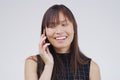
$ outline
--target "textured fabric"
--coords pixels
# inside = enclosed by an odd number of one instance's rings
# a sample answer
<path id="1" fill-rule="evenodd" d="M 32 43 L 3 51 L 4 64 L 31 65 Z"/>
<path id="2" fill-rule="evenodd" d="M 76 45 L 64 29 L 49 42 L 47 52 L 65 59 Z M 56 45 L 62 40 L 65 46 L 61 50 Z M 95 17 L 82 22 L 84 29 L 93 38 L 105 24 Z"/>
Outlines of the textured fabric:
<path id="1" fill-rule="evenodd" d="M 61 59 L 62 60 L 65 67 L 66 75 L 65 73 L 66 77 L 62 79 L 65 80 L 85 80 L 89 80 L 89 74 L 90 66 L 90 62 L 87 64 L 83 65 L 79 64 L 78 67 L 77 72 L 75 78 L 75 79 L 74 78 L 74 74 L 72 74 L 70 66 L 70 54 L 58 54 L 58 55 Z M 39 74 L 40 66 L 38 62 L 38 79 L 40 74 L 40 72 Z M 59 75 L 59 73 L 58 71 L 57 75 L 58 73 L 57 78 L 56 80 L 59 80 L 59 77 L 63 77 Z M 39 62 L 40 59 L 40 56 L 37 56 Z"/>
<path id="2" fill-rule="evenodd" d="M 37 55 L 37 70 L 38 80 L 40 77 L 40 61 L 41 63 L 40 59 L 41 61 L 40 55 Z"/>

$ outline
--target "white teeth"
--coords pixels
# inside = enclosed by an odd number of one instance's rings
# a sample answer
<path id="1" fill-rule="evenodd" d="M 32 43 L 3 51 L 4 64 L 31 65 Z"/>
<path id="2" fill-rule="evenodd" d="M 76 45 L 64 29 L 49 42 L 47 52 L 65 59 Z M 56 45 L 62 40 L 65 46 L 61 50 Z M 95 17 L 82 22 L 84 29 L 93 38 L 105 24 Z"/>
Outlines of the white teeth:
<path id="1" fill-rule="evenodd" d="M 60 39 L 65 39 L 67 37 L 58 37 L 55 39 L 62 40 Z"/>

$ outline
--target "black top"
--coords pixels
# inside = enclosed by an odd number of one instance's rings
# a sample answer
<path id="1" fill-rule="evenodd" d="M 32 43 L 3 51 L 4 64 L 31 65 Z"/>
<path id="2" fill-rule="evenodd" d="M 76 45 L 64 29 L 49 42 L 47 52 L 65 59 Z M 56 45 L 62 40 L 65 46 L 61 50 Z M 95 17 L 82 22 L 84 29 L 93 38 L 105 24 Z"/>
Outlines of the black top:
<path id="1" fill-rule="evenodd" d="M 78 66 L 77 73 L 75 74 L 77 74 L 75 78 L 76 79 L 73 79 L 74 75 L 74 74 L 71 73 L 70 62 L 70 53 L 66 54 L 57 54 L 61 59 L 65 68 L 66 74 L 65 73 L 66 77 L 62 80 L 89 80 L 89 76 L 90 66 L 91 59 L 88 64 L 83 64 L 85 65 L 81 64 L 83 65 L 79 64 Z M 36 70 L 40 71 L 40 63 L 39 65 L 40 56 L 38 55 L 37 54 L 37 58 L 38 62 L 37 60 L 38 64 L 38 69 Z M 38 79 L 40 77 L 40 73 L 38 71 Z M 60 79 L 58 78 L 63 76 L 57 76 L 58 79 L 55 80 L 57 80 Z"/>

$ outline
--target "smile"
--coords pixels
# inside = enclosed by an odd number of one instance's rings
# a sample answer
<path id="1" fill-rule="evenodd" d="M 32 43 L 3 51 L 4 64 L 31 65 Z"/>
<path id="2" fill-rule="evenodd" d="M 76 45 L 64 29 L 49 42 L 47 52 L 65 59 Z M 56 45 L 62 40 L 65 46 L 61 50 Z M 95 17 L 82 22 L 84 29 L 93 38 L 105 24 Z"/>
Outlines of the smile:
<path id="1" fill-rule="evenodd" d="M 60 43 L 64 42 L 67 38 L 67 36 L 63 36 L 61 37 L 56 37 L 55 40 Z"/>
<path id="2" fill-rule="evenodd" d="M 59 40 L 64 40 L 68 37 L 64 36 L 62 37 L 57 37 L 54 39 Z"/>

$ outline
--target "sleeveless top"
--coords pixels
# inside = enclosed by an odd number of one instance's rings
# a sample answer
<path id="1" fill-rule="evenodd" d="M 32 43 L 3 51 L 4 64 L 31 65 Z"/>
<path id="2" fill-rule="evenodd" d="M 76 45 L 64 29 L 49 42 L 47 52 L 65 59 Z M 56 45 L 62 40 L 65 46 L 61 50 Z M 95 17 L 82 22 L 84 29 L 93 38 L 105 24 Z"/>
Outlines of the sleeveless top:
<path id="1" fill-rule="evenodd" d="M 75 78 L 76 79 L 73 79 L 73 76 L 75 75 L 71 74 L 70 70 L 71 72 L 70 67 L 70 54 L 57 54 L 61 59 L 63 62 L 64 67 L 65 66 L 66 75 L 65 73 L 66 77 L 62 80 L 90 80 L 89 79 L 90 66 L 91 58 L 88 64 L 84 64 L 83 66 L 83 64 L 79 64 L 78 66 L 77 73 L 75 74 L 77 74 Z M 40 56 L 38 54 L 37 57 L 37 65 L 38 63 L 37 70 L 37 74 L 39 79 L 40 77 L 40 72 L 39 74 L 40 70 L 40 62 L 39 64 L 40 60 Z M 58 79 L 60 78 L 56 79 L 56 80 L 60 80 Z M 62 77 L 61 75 L 60 77 Z"/>

